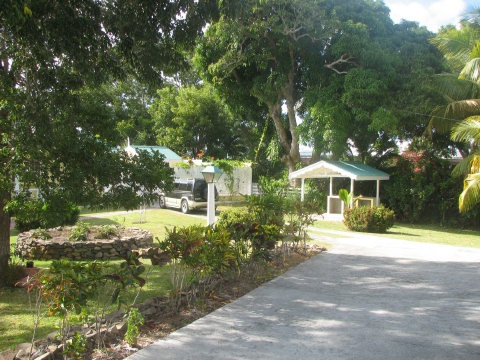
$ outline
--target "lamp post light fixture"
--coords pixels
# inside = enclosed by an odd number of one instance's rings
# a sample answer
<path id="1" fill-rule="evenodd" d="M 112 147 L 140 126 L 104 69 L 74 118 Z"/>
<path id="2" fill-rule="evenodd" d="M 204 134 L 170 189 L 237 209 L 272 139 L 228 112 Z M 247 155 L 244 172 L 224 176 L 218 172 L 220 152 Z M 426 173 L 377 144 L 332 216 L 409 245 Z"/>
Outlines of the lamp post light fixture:
<path id="1" fill-rule="evenodd" d="M 214 225 L 215 221 L 215 183 L 219 180 L 223 173 L 223 172 L 218 166 L 210 165 L 201 171 L 204 178 L 208 185 L 207 217 L 207 226 Z"/>

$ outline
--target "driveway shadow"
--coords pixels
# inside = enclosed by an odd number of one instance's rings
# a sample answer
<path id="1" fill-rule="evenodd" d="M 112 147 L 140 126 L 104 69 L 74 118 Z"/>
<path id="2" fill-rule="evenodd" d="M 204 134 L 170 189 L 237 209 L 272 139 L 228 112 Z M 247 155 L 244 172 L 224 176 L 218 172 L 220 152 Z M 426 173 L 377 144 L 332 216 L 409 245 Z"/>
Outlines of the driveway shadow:
<path id="1" fill-rule="evenodd" d="M 317 256 L 232 303 L 186 327 L 135 355 L 132 359 L 153 359 L 153 354 L 161 354 L 165 358 L 198 359 L 423 359 L 480 359 L 480 262 L 434 262 L 391 257 L 339 254 L 327 252 Z"/>

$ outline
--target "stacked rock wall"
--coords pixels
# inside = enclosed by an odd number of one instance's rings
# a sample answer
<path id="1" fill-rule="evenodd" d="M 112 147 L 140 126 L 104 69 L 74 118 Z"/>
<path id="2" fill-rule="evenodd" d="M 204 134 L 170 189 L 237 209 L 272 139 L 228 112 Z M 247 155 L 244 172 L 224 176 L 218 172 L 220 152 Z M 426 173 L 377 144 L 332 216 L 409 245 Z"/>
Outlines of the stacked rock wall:
<path id="1" fill-rule="evenodd" d="M 68 239 L 68 235 L 62 236 L 57 236 L 47 240 L 43 240 L 35 238 L 35 230 L 18 234 L 16 252 L 23 258 L 30 260 L 55 260 L 59 259 L 82 260 L 110 260 L 121 259 L 129 256 L 132 250 L 142 249 L 152 247 L 153 243 L 153 235 L 148 231 L 137 228 L 125 228 L 118 238 L 108 239 L 96 239 L 84 241 L 72 241 Z M 71 229 L 70 227 L 52 229 L 68 234 Z"/>

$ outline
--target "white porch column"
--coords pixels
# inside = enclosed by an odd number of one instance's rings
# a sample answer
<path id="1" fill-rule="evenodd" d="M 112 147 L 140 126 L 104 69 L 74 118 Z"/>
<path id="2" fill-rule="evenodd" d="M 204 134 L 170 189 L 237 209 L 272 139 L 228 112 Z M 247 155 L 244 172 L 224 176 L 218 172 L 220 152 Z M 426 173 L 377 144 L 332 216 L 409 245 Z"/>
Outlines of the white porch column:
<path id="1" fill-rule="evenodd" d="M 377 183 L 376 190 L 376 206 L 379 206 L 380 204 L 380 195 L 379 197 L 380 191 L 380 180 L 377 180 L 376 183 Z"/>
<path id="2" fill-rule="evenodd" d="M 354 190 L 354 180 L 355 179 L 351 178 L 351 183 L 350 192 L 352 195 L 351 201 L 350 203 L 350 207 L 353 207 Z"/>
<path id="3" fill-rule="evenodd" d="M 301 200 L 303 203 L 304 199 L 304 188 L 305 178 L 301 178 Z"/>
<path id="4" fill-rule="evenodd" d="M 329 195 L 332 196 L 333 194 L 333 177 L 330 177 L 330 180 L 329 193 L 330 191 Z"/>

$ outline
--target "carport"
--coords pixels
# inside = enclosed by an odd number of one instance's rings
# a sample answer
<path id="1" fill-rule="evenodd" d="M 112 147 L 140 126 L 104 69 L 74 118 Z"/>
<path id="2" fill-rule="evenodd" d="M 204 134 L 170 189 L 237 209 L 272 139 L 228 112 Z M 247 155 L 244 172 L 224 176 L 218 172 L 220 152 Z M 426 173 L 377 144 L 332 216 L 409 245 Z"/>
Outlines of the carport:
<path id="1" fill-rule="evenodd" d="M 363 197 L 356 199 L 355 206 L 378 206 L 380 203 L 380 180 L 389 180 L 389 174 L 362 163 L 354 162 L 323 160 L 298 170 L 290 174 L 290 179 L 301 179 L 301 199 L 304 200 L 304 187 L 305 179 L 310 178 L 330 178 L 329 194 L 327 202 L 327 214 L 343 214 L 344 206 L 338 195 L 333 195 L 333 178 L 351 178 L 350 191 L 354 195 L 354 185 L 355 181 L 376 181 L 376 197 Z"/>

